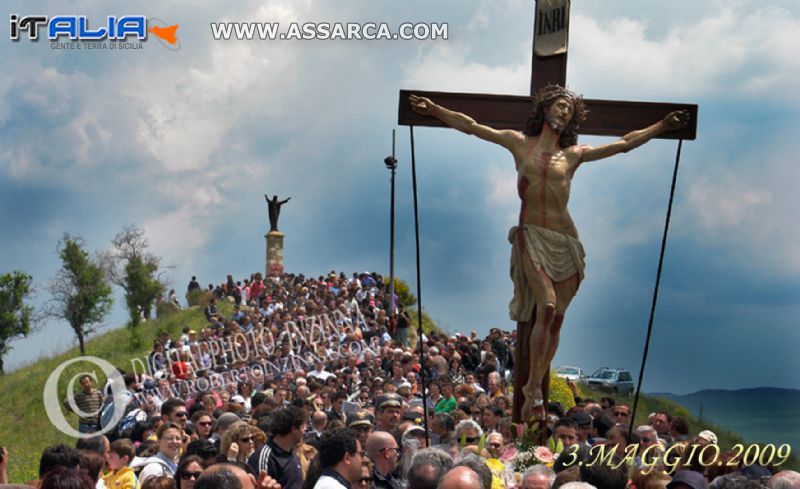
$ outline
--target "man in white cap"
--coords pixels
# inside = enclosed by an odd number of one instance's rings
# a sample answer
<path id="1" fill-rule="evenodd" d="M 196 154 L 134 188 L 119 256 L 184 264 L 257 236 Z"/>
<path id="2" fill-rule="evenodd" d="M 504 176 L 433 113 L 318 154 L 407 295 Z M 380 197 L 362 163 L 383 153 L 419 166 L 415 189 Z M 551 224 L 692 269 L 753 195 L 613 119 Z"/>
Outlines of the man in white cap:
<path id="1" fill-rule="evenodd" d="M 713 432 L 709 430 L 702 430 L 698 435 L 697 439 L 697 443 L 703 446 L 710 445 L 715 445 L 718 443 L 718 439 L 717 435 Z"/>

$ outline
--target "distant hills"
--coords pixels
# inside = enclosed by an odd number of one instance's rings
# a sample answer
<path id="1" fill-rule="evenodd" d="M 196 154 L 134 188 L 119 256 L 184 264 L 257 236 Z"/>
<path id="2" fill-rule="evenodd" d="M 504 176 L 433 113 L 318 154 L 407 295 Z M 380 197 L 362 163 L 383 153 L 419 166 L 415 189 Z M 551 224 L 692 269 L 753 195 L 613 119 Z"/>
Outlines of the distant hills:
<path id="1" fill-rule="evenodd" d="M 789 443 L 794 454 L 800 451 L 800 390 L 765 387 L 735 390 L 704 390 L 685 395 L 677 395 L 669 393 L 647 393 L 648 396 L 665 398 L 681 404 L 694 416 L 721 427 L 738 433 L 749 442 L 772 443 L 776 444 Z"/>

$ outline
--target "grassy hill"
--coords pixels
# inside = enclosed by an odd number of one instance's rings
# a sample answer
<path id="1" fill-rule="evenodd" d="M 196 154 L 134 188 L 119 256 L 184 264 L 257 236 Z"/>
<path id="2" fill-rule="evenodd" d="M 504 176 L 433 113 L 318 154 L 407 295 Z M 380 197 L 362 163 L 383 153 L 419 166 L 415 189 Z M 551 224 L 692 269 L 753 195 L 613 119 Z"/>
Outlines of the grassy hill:
<path id="1" fill-rule="evenodd" d="M 58 443 L 65 443 L 74 447 L 75 439 L 64 435 L 53 426 L 45 411 L 43 400 L 43 390 L 48 377 L 60 364 L 79 355 L 77 347 L 50 358 L 41 358 L 30 364 L 0 377 L 0 406 L 4 407 L 0 422 L 0 446 L 7 447 L 9 454 L 9 481 L 19 483 L 36 479 L 40 454 L 45 447 Z M 160 331 L 168 331 L 174 338 L 185 326 L 199 328 L 207 323 L 200 307 L 181 311 L 166 317 L 142 323 L 140 333 L 143 345 L 139 348 L 131 348 L 130 343 L 130 331 L 125 328 L 116 329 L 91 339 L 86 344 L 86 355 L 101 358 L 126 371 L 133 371 L 130 360 L 134 358 L 144 359 L 151 350 L 152 342 Z M 97 371 L 100 382 L 105 383 L 105 377 L 97 367 L 87 363 L 75 363 L 67 368 L 59 377 L 59 394 L 65 395 L 69 379 L 88 368 Z M 77 417 L 70 413 L 67 418 L 73 426 L 77 426 Z M 221 308 L 231 307 L 224 303 Z M 221 309 L 224 314 L 229 312 L 225 309 Z"/>

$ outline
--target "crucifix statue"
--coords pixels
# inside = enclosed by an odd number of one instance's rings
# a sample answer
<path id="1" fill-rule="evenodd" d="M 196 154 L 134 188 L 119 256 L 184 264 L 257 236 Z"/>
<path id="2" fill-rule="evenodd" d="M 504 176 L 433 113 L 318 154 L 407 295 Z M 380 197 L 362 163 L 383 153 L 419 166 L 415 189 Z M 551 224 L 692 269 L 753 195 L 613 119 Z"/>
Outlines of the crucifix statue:
<path id="1" fill-rule="evenodd" d="M 409 125 L 445 125 L 505 147 L 512 153 L 517 172 L 517 188 L 521 203 L 518 225 L 512 228 L 509 237 L 512 248 L 511 273 L 514 284 L 514 296 L 510 305 L 510 318 L 517 322 L 517 341 L 513 419 L 517 421 L 545 418 L 550 363 L 555 354 L 565 313 L 583 278 L 584 254 L 575 226 L 567 210 L 570 185 L 576 171 L 582 164 L 631 150 L 654 138 L 695 139 L 697 105 L 663 104 L 585 100 L 565 89 L 567 32 L 569 13 L 569 0 L 538 0 L 534 26 L 533 72 L 530 97 L 401 91 L 399 123 Z M 577 133 L 623 136 L 618 141 L 595 147 L 577 145 Z"/>
<path id="2" fill-rule="evenodd" d="M 289 201 L 292 198 L 290 197 L 282 201 L 278 201 L 277 195 L 273 195 L 273 198 L 271 199 L 265 194 L 265 198 L 268 204 L 268 211 L 270 226 L 270 231 L 278 231 L 277 225 L 281 206 Z"/>

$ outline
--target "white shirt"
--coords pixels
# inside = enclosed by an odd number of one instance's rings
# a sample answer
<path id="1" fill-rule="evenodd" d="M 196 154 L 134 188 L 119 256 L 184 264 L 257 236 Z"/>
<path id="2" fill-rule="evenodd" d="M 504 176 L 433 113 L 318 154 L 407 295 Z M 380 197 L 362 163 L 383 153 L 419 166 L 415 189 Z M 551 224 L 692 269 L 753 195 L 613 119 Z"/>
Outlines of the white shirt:
<path id="1" fill-rule="evenodd" d="M 314 486 L 313 489 L 346 489 L 346 487 L 338 481 L 332 477 L 326 475 L 322 475 L 319 479 Z"/>
<path id="2" fill-rule="evenodd" d="M 309 377 L 313 377 L 318 378 L 324 381 L 333 374 L 327 372 L 323 369 L 324 370 L 319 371 L 315 369 L 311 371 L 307 374 Z"/>

